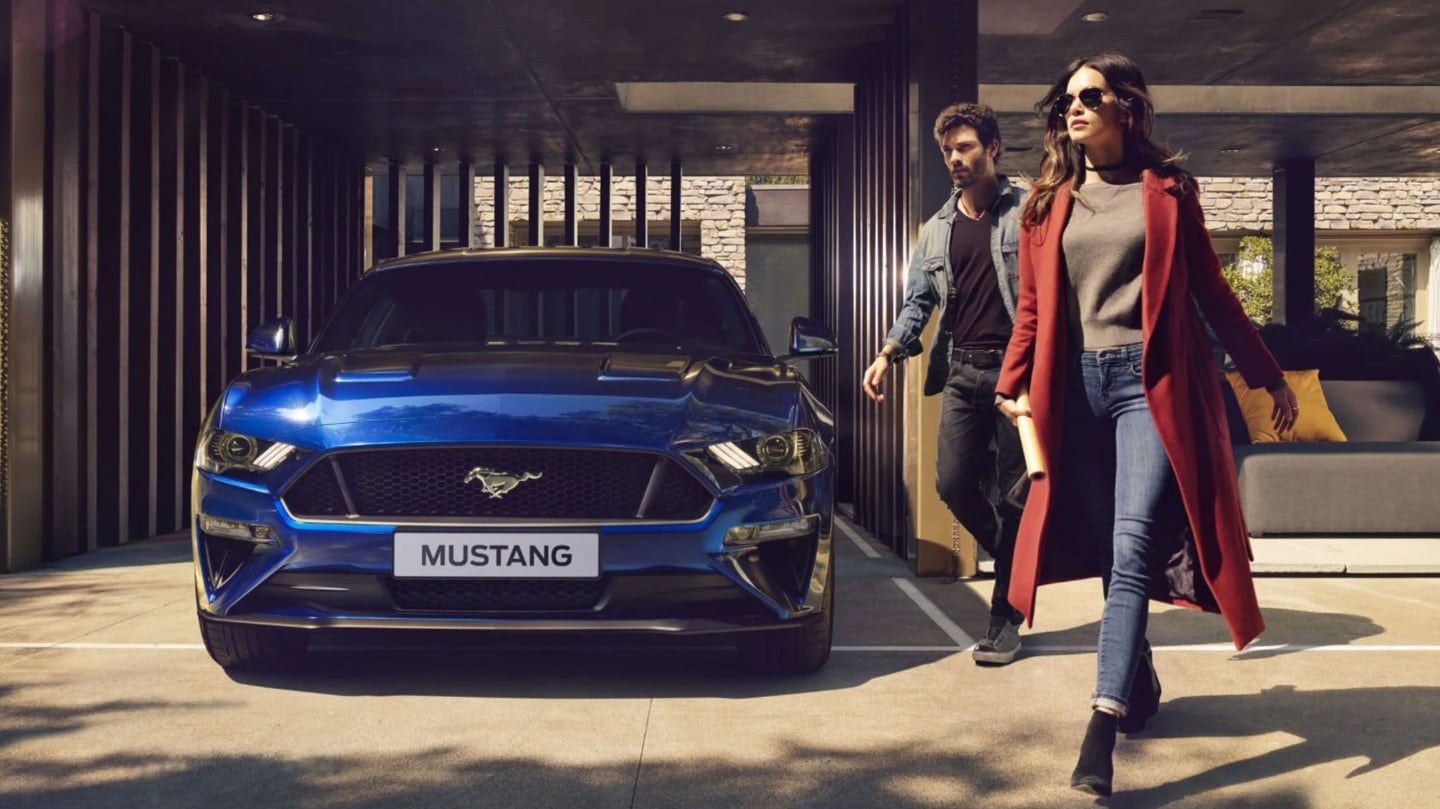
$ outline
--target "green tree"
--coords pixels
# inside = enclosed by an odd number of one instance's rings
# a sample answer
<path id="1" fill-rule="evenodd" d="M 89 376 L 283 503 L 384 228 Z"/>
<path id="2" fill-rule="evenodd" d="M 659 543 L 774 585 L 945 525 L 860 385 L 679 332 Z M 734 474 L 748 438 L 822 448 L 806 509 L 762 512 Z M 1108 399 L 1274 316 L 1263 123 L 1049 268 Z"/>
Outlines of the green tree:
<path id="1" fill-rule="evenodd" d="M 1248 316 L 1257 323 L 1269 323 L 1273 315 L 1273 243 L 1267 236 L 1246 236 L 1241 239 L 1236 261 L 1223 267 L 1224 276 L 1240 300 Z M 1316 247 L 1314 260 L 1315 274 L 1315 309 L 1317 313 L 1342 310 L 1347 295 L 1356 291 L 1356 277 L 1345 270 L 1340 261 L 1338 251 L 1332 247 Z"/>

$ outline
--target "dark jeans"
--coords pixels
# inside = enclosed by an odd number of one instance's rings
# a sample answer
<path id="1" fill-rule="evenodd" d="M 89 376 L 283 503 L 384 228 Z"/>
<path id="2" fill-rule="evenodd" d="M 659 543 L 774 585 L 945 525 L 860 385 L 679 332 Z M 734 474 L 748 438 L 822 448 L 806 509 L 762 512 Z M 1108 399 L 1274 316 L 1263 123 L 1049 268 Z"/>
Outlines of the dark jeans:
<path id="1" fill-rule="evenodd" d="M 1021 511 L 1005 500 L 1005 495 L 1026 475 L 1017 430 L 994 406 L 995 388 L 999 372 L 998 351 L 991 368 L 957 360 L 951 362 L 947 384 L 942 394 L 936 483 L 939 496 L 957 520 L 995 560 L 995 578 L 990 615 L 1018 623 L 1023 617 L 1013 609 L 1007 599 L 1015 540 Z M 993 438 L 997 451 L 989 449 Z"/>
<path id="2" fill-rule="evenodd" d="M 1094 705 L 1124 714 L 1140 657 L 1147 653 L 1148 583 L 1155 525 L 1163 505 L 1177 497 L 1175 478 L 1146 400 L 1141 379 L 1141 345 L 1136 345 L 1082 352 L 1071 358 L 1068 373 L 1061 480 L 1069 487 L 1069 507 L 1079 509 L 1097 535 L 1111 538 L 1101 549 L 1106 596 L 1100 627 Z"/>

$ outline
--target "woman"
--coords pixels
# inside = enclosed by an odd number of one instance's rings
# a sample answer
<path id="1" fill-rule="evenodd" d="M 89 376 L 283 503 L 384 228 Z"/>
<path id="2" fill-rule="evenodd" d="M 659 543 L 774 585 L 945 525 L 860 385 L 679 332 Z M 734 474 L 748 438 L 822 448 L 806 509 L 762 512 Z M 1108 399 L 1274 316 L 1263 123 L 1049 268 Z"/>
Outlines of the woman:
<path id="1" fill-rule="evenodd" d="M 1296 399 L 1223 276 L 1204 224 L 1193 176 L 1178 166 L 1180 158 L 1150 140 L 1154 109 L 1139 68 L 1122 54 L 1106 53 L 1071 63 L 1038 107 L 1049 114 L 1041 171 L 1022 214 L 1019 298 L 1016 321 L 997 386 L 997 406 L 1011 419 L 1033 414 L 1052 478 L 1032 484 L 1015 551 L 1009 601 L 1032 621 L 1037 585 L 1100 575 L 1106 586 L 1091 718 L 1070 784 L 1087 792 L 1110 795 L 1116 730 L 1137 731 L 1158 708 L 1160 688 L 1145 639 L 1148 598 L 1222 613 L 1238 650 L 1264 629 L 1249 571 L 1249 553 L 1216 369 L 1201 314 L 1218 335 L 1249 385 L 1272 393 L 1277 430 L 1294 425 Z M 1013 401 L 1028 386 L 1030 410 Z"/>

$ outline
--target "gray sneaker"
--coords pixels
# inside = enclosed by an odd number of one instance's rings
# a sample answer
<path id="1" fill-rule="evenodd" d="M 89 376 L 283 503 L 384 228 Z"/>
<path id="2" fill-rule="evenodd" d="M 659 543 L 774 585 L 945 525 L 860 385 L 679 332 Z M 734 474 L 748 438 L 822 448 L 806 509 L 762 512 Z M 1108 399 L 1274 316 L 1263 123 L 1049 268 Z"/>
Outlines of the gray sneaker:
<path id="1" fill-rule="evenodd" d="M 972 653 L 975 663 L 979 665 L 1004 665 L 1013 661 L 1021 647 L 1021 642 L 1018 624 L 1013 624 L 1004 618 L 992 617 L 985 638 L 977 643 Z"/>

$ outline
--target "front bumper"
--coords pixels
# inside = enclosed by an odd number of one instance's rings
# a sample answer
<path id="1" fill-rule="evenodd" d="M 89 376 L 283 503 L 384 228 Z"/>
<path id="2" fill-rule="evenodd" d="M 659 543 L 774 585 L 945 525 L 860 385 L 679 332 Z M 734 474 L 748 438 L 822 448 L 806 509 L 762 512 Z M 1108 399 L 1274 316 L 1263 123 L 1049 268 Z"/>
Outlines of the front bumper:
<path id="1" fill-rule="evenodd" d="M 831 505 L 828 481 L 815 477 L 734 490 L 719 498 L 704 520 L 691 524 L 604 525 L 595 527 L 600 549 L 600 578 L 570 581 L 590 590 L 588 600 L 496 602 L 485 598 L 488 579 L 397 580 L 392 577 L 393 533 L 412 526 L 307 522 L 292 520 L 269 490 L 198 471 L 191 487 L 196 510 L 192 524 L 197 604 L 209 620 L 270 626 L 353 629 L 442 629 L 633 632 L 695 634 L 793 627 L 820 618 L 831 555 Z M 724 545 L 725 533 L 734 526 L 812 516 L 815 529 L 805 536 L 738 547 Z M 270 545 L 214 537 L 200 530 L 201 514 L 266 526 L 274 538 Z M 415 600 L 403 587 L 416 583 L 481 591 L 478 600 Z M 482 532 L 511 529 L 474 525 L 462 529 Z M 541 591 L 557 580 L 527 580 Z"/>

